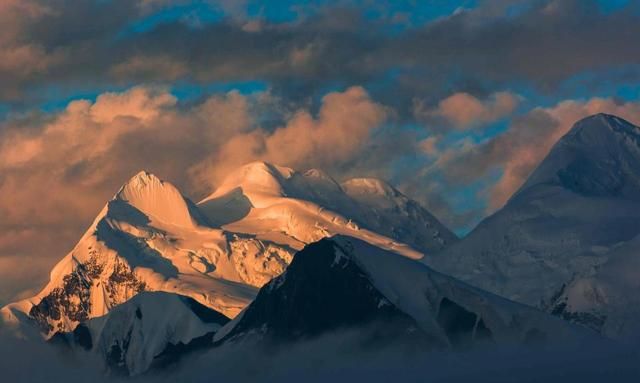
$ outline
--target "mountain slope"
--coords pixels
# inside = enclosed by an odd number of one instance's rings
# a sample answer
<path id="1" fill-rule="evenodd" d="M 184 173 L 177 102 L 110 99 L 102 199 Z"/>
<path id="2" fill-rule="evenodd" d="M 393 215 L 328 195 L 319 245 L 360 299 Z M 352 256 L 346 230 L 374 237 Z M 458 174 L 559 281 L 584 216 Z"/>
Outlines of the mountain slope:
<path id="1" fill-rule="evenodd" d="M 424 260 L 434 268 L 457 277 L 462 280 L 511 299 L 540 307 L 548 307 L 573 279 L 593 274 L 598 267 L 610 258 L 610 250 L 640 234 L 640 128 L 614 116 L 598 114 L 579 121 L 552 149 L 549 154 L 502 209 L 483 221 L 467 237 L 442 253 Z"/>
<path id="2" fill-rule="evenodd" d="M 261 162 L 255 162 L 246 165 L 231 174 L 213 194 L 201 201 L 198 205 L 211 221 L 217 221 L 222 227 L 231 231 L 247 233 L 266 238 L 282 238 L 283 232 L 292 247 L 299 249 L 302 245 L 333 234 L 341 234 L 368 237 L 372 241 L 381 235 L 412 247 L 420 252 L 429 254 L 439 251 L 457 240 L 456 236 L 423 208 L 383 181 L 375 179 L 357 179 L 349 180 L 340 185 L 327 174 L 317 169 L 312 169 L 302 173 L 292 169 Z M 220 216 L 233 216 L 235 221 L 219 221 Z"/>
<path id="3" fill-rule="evenodd" d="M 613 249 L 607 254 L 608 259 L 591 274 L 574 279 L 564 287 L 550 306 L 551 312 L 567 320 L 582 324 L 597 330 L 610 337 L 631 339 L 639 333 L 640 327 L 638 320 L 640 316 L 640 297 L 635 293 L 640 287 L 640 281 L 637 276 L 640 271 L 640 235 L 633 239 Z"/>
<path id="4" fill-rule="evenodd" d="M 434 271 L 420 263 L 354 238 L 339 236 L 311 244 L 298 253 L 286 272 L 263 287 L 254 301 L 237 317 L 218 332 L 214 338 L 217 343 L 236 342 L 249 339 L 276 341 L 288 341 L 316 336 L 341 329 L 362 328 L 372 324 L 380 327 L 375 338 L 400 337 L 439 347 L 466 347 L 478 342 L 519 343 L 550 337 L 574 337 L 578 332 L 563 321 L 531 308 L 517 304 L 482 291 Z"/>
<path id="5" fill-rule="evenodd" d="M 105 368 L 112 374 L 123 375 L 136 375 L 146 371 L 156 359 L 169 349 L 187 344 L 203 337 L 211 336 L 230 320 L 226 316 L 199 304 L 191 298 L 163 292 L 143 292 L 115 308 L 104 316 L 91 319 L 81 324 L 71 333 L 59 333 L 52 339 L 54 342 L 66 344 L 75 349 L 82 349 L 93 353 L 105 364 Z"/>
<path id="6" fill-rule="evenodd" d="M 360 221 L 365 225 L 369 225 L 371 230 L 381 233 L 411 245 L 427 254 L 437 253 L 452 244 L 458 241 L 458 237 L 447 228 L 417 202 L 412 200 L 387 183 L 376 178 L 353 178 L 342 183 L 341 187 L 348 196 L 358 204 Z"/>

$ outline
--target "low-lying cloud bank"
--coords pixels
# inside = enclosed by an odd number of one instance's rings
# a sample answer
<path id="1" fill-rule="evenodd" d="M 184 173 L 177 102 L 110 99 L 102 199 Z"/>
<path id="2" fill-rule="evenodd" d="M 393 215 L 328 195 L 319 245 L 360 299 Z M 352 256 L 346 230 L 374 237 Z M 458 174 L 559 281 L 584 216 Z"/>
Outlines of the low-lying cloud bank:
<path id="1" fill-rule="evenodd" d="M 236 382 L 325 382 L 329 381 L 406 382 L 578 382 L 637 382 L 640 377 L 640 350 L 636 343 L 618 344 L 603 340 L 592 340 L 577 344 L 555 344 L 499 348 L 492 346 L 479 347 L 471 351 L 459 352 L 440 352 L 419 350 L 403 345 L 380 345 L 363 344 L 357 330 L 333 334 L 291 346 L 272 349 L 245 344 L 191 355 L 177 365 L 140 377 L 124 380 L 132 382 L 209 382 L 213 381 Z M 0 367 L 6 381 L 52 382 L 104 382 L 123 381 L 99 372 L 99 364 L 84 357 L 65 356 L 49 345 L 27 343 L 4 336 L 0 340 Z"/>

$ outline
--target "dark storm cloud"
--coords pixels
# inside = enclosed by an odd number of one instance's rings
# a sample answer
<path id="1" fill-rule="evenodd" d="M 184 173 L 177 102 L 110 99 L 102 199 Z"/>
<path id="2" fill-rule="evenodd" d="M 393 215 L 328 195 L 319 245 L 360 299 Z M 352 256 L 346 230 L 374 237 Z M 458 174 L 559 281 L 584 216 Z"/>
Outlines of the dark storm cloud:
<path id="1" fill-rule="evenodd" d="M 483 20 L 480 12 L 462 12 L 413 33 L 392 47 L 391 51 L 402 58 L 424 64 L 427 68 L 437 70 L 444 67 L 449 71 L 456 68 L 463 72 L 476 72 L 476 76 L 495 81 L 508 81 L 522 79 L 538 82 L 546 87 L 584 71 L 601 70 L 612 67 L 637 64 L 640 59 L 640 50 L 634 42 L 640 27 L 638 23 L 640 7 L 638 3 L 629 4 L 627 9 L 604 16 L 595 1 L 585 0 L 553 0 L 532 2 L 529 9 L 516 16 L 504 16 Z"/>
<path id="2" fill-rule="evenodd" d="M 87 81 L 97 86 L 116 83 L 128 84 L 149 81 L 169 82 L 179 79 L 195 83 L 263 79 L 287 96 L 313 92 L 332 83 L 345 86 L 378 82 L 390 73 L 397 73 L 374 94 L 384 102 L 410 105 L 411 98 L 420 97 L 432 102 L 444 97 L 453 88 L 469 91 L 481 96 L 515 81 L 528 82 L 545 90 L 578 74 L 636 66 L 640 59 L 637 37 L 640 32 L 640 6 L 636 3 L 604 16 L 595 0 L 520 1 L 512 15 L 504 15 L 508 7 L 504 1 L 484 1 L 475 9 L 460 11 L 422 26 L 408 28 L 396 33 L 388 33 L 389 19 L 364 18 L 365 5 L 352 3 L 342 8 L 320 7 L 310 16 L 287 22 L 276 23 L 227 17 L 215 22 L 195 22 L 187 16 L 149 26 L 141 31 L 131 30 L 131 26 L 171 2 L 92 1 L 82 0 L 71 2 L 58 1 L 24 2 L 39 10 L 27 12 L 8 5 L 16 21 L 2 28 L 13 28 L 7 35 L 14 37 L 0 45 L 8 53 L 24 47 L 23 55 L 0 67 L 0 79 L 4 85 L 2 94 L 5 99 L 24 95 L 35 85 L 86 86 Z M 638 81 L 637 71 L 628 74 Z"/>

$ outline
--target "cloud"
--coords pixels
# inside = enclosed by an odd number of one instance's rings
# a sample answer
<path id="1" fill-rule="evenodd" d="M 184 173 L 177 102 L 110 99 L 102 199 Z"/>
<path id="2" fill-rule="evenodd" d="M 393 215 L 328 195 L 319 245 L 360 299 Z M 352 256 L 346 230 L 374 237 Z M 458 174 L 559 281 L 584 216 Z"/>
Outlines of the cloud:
<path id="1" fill-rule="evenodd" d="M 128 58 L 123 62 L 114 64 L 109 70 L 109 75 L 115 79 L 137 78 L 142 80 L 145 79 L 152 79 L 161 77 L 168 81 L 173 81 L 185 76 L 188 72 L 188 65 L 183 62 L 174 59 L 168 55 L 136 55 Z"/>
<path id="2" fill-rule="evenodd" d="M 174 382 L 178 381 L 199 382 L 221 381 L 226 382 L 304 382 L 351 381 L 388 382 L 393 380 L 404 382 L 423 382 L 426 376 L 429 382 L 554 382 L 578 382 L 585 383 L 611 381 L 624 383 L 638 381 L 640 374 L 637 364 L 638 351 L 632 342 L 623 344 L 602 340 L 589 340 L 559 344 L 551 342 L 536 346 L 506 346 L 480 345 L 471 350 L 443 351 L 431 350 L 397 342 L 388 343 L 371 340 L 379 338 L 362 329 L 347 329 L 300 342 L 278 345 L 256 344 L 250 341 L 233 344 L 189 354 L 177 364 L 127 379 L 103 373 L 101 361 L 82 352 L 72 353 L 67 349 L 42 342 L 31 342 L 15 338 L 2 332 L 0 326 L 0 364 L 4 378 L 10 381 L 47 382 L 56 381 L 73 382 Z"/>
<path id="3" fill-rule="evenodd" d="M 94 104 L 90 106 L 88 112 L 95 123 L 110 123 L 119 118 L 130 118 L 145 122 L 157 117 L 162 110 L 176 105 L 177 100 L 174 96 L 163 91 L 158 92 L 148 88 L 139 87 L 135 87 L 124 93 L 104 93 L 99 96 Z M 74 103 L 69 107 L 74 109 Z M 85 109 L 81 107 L 77 109 Z"/>
<path id="4" fill-rule="evenodd" d="M 421 151 L 429 156 L 433 156 L 438 155 L 439 151 L 437 146 L 439 138 L 438 136 L 431 136 L 419 142 L 419 144 Z"/>
<path id="5" fill-rule="evenodd" d="M 272 131 L 257 129 L 242 135 L 233 137 L 221 147 L 219 151 L 206 162 L 195 167 L 192 172 L 200 180 L 213 186 L 231 169 L 253 160 L 265 160 L 281 165 L 302 169 L 310 167 L 320 167 L 330 171 L 341 164 L 358 157 L 370 141 L 372 132 L 388 118 L 390 111 L 384 106 L 373 101 L 362 87 L 351 87 L 342 92 L 332 92 L 324 96 L 316 118 L 306 109 L 296 110 L 284 126 L 279 127 Z"/>
<path id="6" fill-rule="evenodd" d="M 30 26 L 39 21 L 42 17 L 52 14 L 52 10 L 42 4 L 30 1 L 12 0 L 0 1 L 0 78 L 4 86 L 0 90 L 0 98 L 16 98 L 21 91 L 12 85 L 43 73 L 52 65 L 60 61 L 60 56 L 54 52 L 47 52 L 39 42 L 30 41 L 24 38 Z"/>
<path id="7" fill-rule="evenodd" d="M 604 14 L 595 0 L 555 0 L 507 2 L 493 0 L 420 25 L 399 27 L 393 17 L 372 18 L 359 2 L 320 4 L 292 8 L 298 16 L 294 21 L 274 21 L 246 12 L 251 5 L 245 2 L 208 2 L 213 12 L 222 11 L 225 17 L 212 21 L 202 20 L 195 25 L 187 17 L 163 18 L 188 7 L 186 1 L 154 0 L 97 2 L 86 0 L 71 2 L 5 1 L 0 23 L 0 51 L 4 60 L 0 65 L 0 98 L 20 104 L 27 97 L 40 97 L 34 89 L 53 86 L 92 87 L 108 86 L 114 82 L 125 86 L 144 81 L 164 83 L 178 81 L 201 85 L 214 81 L 249 81 L 258 78 L 270 83 L 280 95 L 295 100 L 302 94 L 322 94 L 327 82 L 345 87 L 374 82 L 393 72 L 398 72 L 397 81 L 382 82 L 373 95 L 378 100 L 397 108 L 415 98 L 433 102 L 455 92 L 472 94 L 484 103 L 488 95 L 515 82 L 544 90 L 555 89 L 579 75 L 605 76 L 613 70 L 625 72 L 613 80 L 619 83 L 640 80 L 640 51 L 631 48 L 640 29 L 638 5 L 631 1 L 624 9 Z M 376 7 L 381 15 L 396 15 L 390 2 Z M 474 100 L 465 100 L 457 99 L 471 105 Z M 604 87 L 595 82 L 590 87 Z"/>
<path id="8" fill-rule="evenodd" d="M 426 109 L 424 103 L 419 101 L 414 104 L 414 113 L 419 120 L 434 121 L 436 122 L 441 120 L 457 129 L 463 130 L 485 125 L 489 124 L 504 118 L 512 114 L 520 102 L 520 96 L 509 92 L 497 92 L 490 95 L 487 99 L 481 100 L 470 94 L 465 92 L 458 92 L 440 101 L 435 109 Z"/>

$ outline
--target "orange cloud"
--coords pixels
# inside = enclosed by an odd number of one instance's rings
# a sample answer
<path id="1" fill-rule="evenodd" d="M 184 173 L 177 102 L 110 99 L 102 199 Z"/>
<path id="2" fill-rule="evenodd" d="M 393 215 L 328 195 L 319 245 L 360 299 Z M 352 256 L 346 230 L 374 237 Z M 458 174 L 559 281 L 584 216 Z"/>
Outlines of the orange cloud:
<path id="1" fill-rule="evenodd" d="M 26 38 L 28 27 L 38 22 L 43 16 L 54 14 L 54 11 L 42 3 L 29 0 L 1 0 L 0 5 L 0 78 L 6 78 L 7 82 L 23 80 L 35 74 L 46 72 L 48 68 L 62 60 L 64 56 L 58 51 L 48 51 L 39 43 L 30 41 Z M 0 90 L 0 95 L 10 98 L 15 98 L 20 92 L 10 86 L 3 86 Z"/>
<path id="2" fill-rule="evenodd" d="M 135 87 L 123 93 L 105 93 L 99 96 L 94 104 L 90 106 L 90 114 L 93 121 L 100 123 L 107 123 L 112 122 L 117 118 L 133 118 L 142 121 L 148 121 L 158 116 L 163 109 L 175 106 L 177 100 L 173 95 L 161 90 L 160 91 L 145 87 Z"/>
<path id="3" fill-rule="evenodd" d="M 421 151 L 425 154 L 429 156 L 433 156 L 438 155 L 439 151 L 437 147 L 437 144 L 439 140 L 439 136 L 431 136 L 419 142 L 419 146 Z"/>
<path id="4" fill-rule="evenodd" d="M 435 109 L 429 109 L 421 102 L 417 102 L 414 108 L 414 114 L 419 118 L 426 120 L 432 119 L 443 120 L 457 129 L 463 130 L 483 125 L 494 122 L 508 116 L 514 112 L 520 101 L 519 96 L 509 92 L 497 92 L 493 94 L 485 100 L 481 100 L 468 93 L 460 92 L 452 95 L 440 101 Z"/>
<path id="5" fill-rule="evenodd" d="M 213 185 L 230 169 L 254 160 L 264 160 L 287 166 L 301 168 L 317 166 L 322 167 L 331 167 L 357 157 L 368 142 L 372 131 L 383 123 L 389 117 L 389 109 L 373 101 L 362 87 L 352 87 L 343 92 L 331 92 L 323 98 L 321 107 L 317 117 L 312 116 L 307 110 L 301 109 L 294 113 L 287 124 L 272 131 L 257 129 L 242 135 L 233 137 L 212 157 L 207 162 L 193 167 L 192 174 L 203 182 Z"/>

